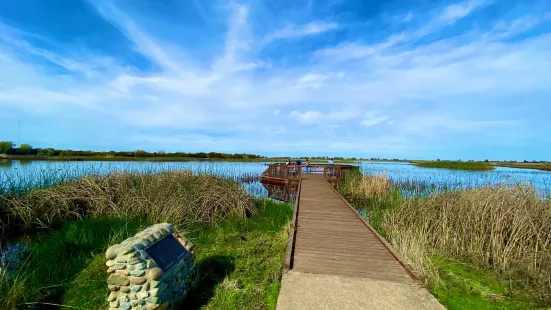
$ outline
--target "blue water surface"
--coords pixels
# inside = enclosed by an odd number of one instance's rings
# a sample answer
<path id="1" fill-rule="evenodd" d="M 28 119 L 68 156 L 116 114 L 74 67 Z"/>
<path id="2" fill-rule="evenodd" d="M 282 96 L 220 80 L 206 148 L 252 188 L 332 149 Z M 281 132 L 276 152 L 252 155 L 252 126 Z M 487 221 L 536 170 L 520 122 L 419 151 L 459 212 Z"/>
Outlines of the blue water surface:
<path id="1" fill-rule="evenodd" d="M 360 164 L 361 171 L 365 174 L 385 175 L 389 178 L 397 182 L 410 183 L 421 183 L 427 185 L 433 185 L 438 189 L 443 189 L 445 186 L 447 189 L 470 188 L 486 185 L 491 185 L 504 184 L 515 185 L 522 182 L 527 183 L 533 186 L 541 193 L 551 194 L 551 172 L 532 169 L 525 169 L 502 167 L 496 167 L 495 170 L 487 171 L 469 171 L 434 168 L 422 168 L 409 163 L 399 162 L 364 162 Z"/>
<path id="2" fill-rule="evenodd" d="M 48 187 L 60 182 L 88 175 L 104 175 L 116 172 L 155 173 L 159 172 L 191 170 L 195 173 L 203 172 L 225 177 L 236 178 L 245 174 L 261 174 L 266 168 L 266 163 L 258 162 L 148 162 L 126 161 L 32 161 L 0 161 L 0 189 L 10 189 L 42 187 Z M 249 182 L 244 185 L 249 192 L 257 196 L 266 196 L 267 192 L 259 182 Z"/>
<path id="3" fill-rule="evenodd" d="M 0 189 L 13 188 L 18 186 L 27 187 L 48 187 L 60 181 L 92 174 L 99 175 L 123 171 L 150 173 L 179 170 L 190 170 L 194 172 L 205 172 L 221 176 L 235 178 L 244 174 L 261 174 L 266 168 L 267 163 L 261 162 L 147 162 L 125 161 L 121 162 L 93 161 L 20 161 L 16 160 L 10 161 L 0 161 Z M 491 171 L 467 171 L 431 168 L 421 168 L 408 163 L 398 162 L 363 162 L 358 164 L 362 172 L 368 174 L 384 174 L 391 179 L 397 182 L 414 182 L 433 185 L 439 188 L 446 186 L 450 188 L 463 188 L 504 183 L 513 184 L 520 182 L 527 182 L 536 187 L 540 192 L 551 193 L 551 172 L 538 170 L 498 167 Z M 253 194 L 259 196 L 266 196 L 267 192 L 259 182 L 252 182 L 243 185 Z"/>

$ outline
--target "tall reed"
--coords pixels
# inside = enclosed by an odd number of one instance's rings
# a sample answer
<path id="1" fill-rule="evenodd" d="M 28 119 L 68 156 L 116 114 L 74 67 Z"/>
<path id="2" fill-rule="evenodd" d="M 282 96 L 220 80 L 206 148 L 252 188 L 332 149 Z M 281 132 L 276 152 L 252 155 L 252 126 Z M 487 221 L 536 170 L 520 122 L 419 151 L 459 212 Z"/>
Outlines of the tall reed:
<path id="1" fill-rule="evenodd" d="M 390 186 L 390 182 L 383 176 L 355 175 L 345 181 L 341 189 L 344 195 L 358 208 L 367 210 L 372 223 L 428 282 L 438 280 L 429 258 L 436 254 L 469 262 L 508 280 L 532 292 L 537 299 L 547 303 L 551 302 L 551 230 L 551 199 L 540 196 L 535 188 L 528 184 L 505 184 L 436 193 L 428 195 L 403 195 L 404 190 L 397 184 Z"/>
<path id="2" fill-rule="evenodd" d="M 237 182 L 207 174 L 195 175 L 187 171 L 174 171 L 154 174 L 126 173 L 116 173 L 105 176 L 93 175 L 70 181 L 45 189 L 33 189 L 25 194 L 6 194 L 0 197 L 0 206 L 1 232 L 17 229 L 25 230 L 34 227 L 49 227 L 57 223 L 86 216 L 99 217 L 109 216 L 138 217 L 145 217 L 154 222 L 168 221 L 176 225 L 181 225 L 192 222 L 204 222 L 215 223 L 221 219 L 230 216 L 244 217 L 248 214 L 255 212 L 254 201 Z"/>

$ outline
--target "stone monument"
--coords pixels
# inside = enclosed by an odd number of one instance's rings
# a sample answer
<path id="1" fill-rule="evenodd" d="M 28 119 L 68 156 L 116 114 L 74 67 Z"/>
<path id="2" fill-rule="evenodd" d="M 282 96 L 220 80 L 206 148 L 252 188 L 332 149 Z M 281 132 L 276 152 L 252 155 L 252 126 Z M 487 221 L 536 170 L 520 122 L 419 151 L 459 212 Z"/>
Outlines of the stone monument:
<path id="1" fill-rule="evenodd" d="M 133 237 L 127 239 L 121 243 L 107 248 L 106 255 L 109 276 L 107 282 L 110 293 L 108 298 L 109 310 L 139 310 L 166 309 L 171 305 L 177 304 L 188 292 L 191 285 L 190 281 L 195 269 L 193 261 L 193 244 L 177 233 L 172 225 L 167 223 L 162 223 L 147 228 Z"/>

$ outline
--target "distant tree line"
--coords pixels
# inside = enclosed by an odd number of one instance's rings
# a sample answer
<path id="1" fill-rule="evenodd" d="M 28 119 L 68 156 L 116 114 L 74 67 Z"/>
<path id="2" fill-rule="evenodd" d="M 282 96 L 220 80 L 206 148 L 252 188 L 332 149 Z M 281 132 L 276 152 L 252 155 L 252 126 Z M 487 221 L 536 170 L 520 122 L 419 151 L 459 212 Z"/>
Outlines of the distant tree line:
<path id="1" fill-rule="evenodd" d="M 35 148 L 28 144 L 21 144 L 18 148 L 12 141 L 0 141 L 0 154 L 11 155 L 25 155 L 48 156 L 79 157 L 164 157 L 198 158 L 237 159 L 251 159 L 266 158 L 262 156 L 253 154 L 239 153 L 231 154 L 215 152 L 199 152 L 195 153 L 181 152 L 176 152 L 168 153 L 163 151 L 153 152 L 148 152 L 143 150 L 129 151 L 113 151 L 97 152 L 89 150 L 62 150 L 51 148 Z"/>

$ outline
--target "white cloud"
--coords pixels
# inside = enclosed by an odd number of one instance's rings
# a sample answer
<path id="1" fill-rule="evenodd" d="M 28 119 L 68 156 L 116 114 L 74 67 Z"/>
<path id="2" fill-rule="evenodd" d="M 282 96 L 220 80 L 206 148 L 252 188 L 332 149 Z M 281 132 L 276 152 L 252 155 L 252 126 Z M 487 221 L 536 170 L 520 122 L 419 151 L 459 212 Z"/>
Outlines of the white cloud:
<path id="1" fill-rule="evenodd" d="M 319 111 L 308 111 L 304 112 L 292 111 L 291 116 L 296 118 L 299 122 L 306 124 L 310 124 L 319 122 L 323 116 L 323 114 Z"/>
<path id="2" fill-rule="evenodd" d="M 243 63 L 243 55 L 245 55 L 249 52 L 251 41 L 248 18 L 249 10 L 247 6 L 234 3 L 230 3 L 229 7 L 231 11 L 230 17 L 228 23 L 228 27 L 225 42 L 224 53 L 222 57 L 216 61 L 213 65 L 214 70 L 226 73 L 229 71 L 238 70 L 245 68 L 252 68 L 251 66 L 257 67 L 259 64 L 248 62 Z"/>
<path id="3" fill-rule="evenodd" d="M 489 4 L 489 1 L 483 0 L 470 0 L 460 4 L 452 4 L 445 8 L 439 18 L 442 21 L 448 23 L 453 23 L 460 19 L 461 19 L 472 13 L 474 11 L 484 6 Z"/>
<path id="4" fill-rule="evenodd" d="M 135 46 L 138 51 L 155 63 L 163 67 L 165 70 L 178 73 L 182 71 L 180 63 L 167 53 L 166 49 L 161 48 L 161 42 L 158 42 L 144 32 L 134 21 L 111 2 L 100 0 L 97 1 L 89 0 L 89 3 L 96 8 L 98 12 L 103 18 L 121 31 Z"/>
<path id="5" fill-rule="evenodd" d="M 402 22 L 406 23 L 411 21 L 414 17 L 414 15 L 410 10 L 410 13 L 409 11 L 405 17 L 404 17 Z"/>
<path id="6" fill-rule="evenodd" d="M 373 126 L 384 123 L 384 122 L 388 120 L 390 118 L 387 116 L 381 116 L 379 117 L 372 118 L 370 119 L 366 119 L 361 121 L 361 125 L 367 127 Z"/>
<path id="7" fill-rule="evenodd" d="M 476 10 L 488 4 L 488 1 L 480 0 L 473 0 L 458 4 L 453 4 L 443 8 L 431 19 L 425 24 L 419 28 L 406 31 L 392 35 L 385 40 L 375 44 L 366 45 L 356 41 L 343 43 L 335 47 L 327 48 L 321 50 L 316 53 L 319 56 L 331 58 L 337 60 L 345 60 L 361 58 L 376 55 L 404 43 L 413 42 L 434 33 L 451 24 L 467 16 Z M 409 12 L 405 19 L 409 19 L 413 17 Z"/>
<path id="8" fill-rule="evenodd" d="M 306 83 L 318 82 L 322 82 L 326 80 L 330 77 L 329 75 L 317 74 L 309 73 L 300 77 L 299 82 Z"/>
<path id="9" fill-rule="evenodd" d="M 338 24 L 334 22 L 317 21 L 302 25 L 295 25 L 286 27 L 273 33 L 269 34 L 264 37 L 264 43 L 268 43 L 275 40 L 282 39 L 290 39 L 302 37 L 306 36 L 317 35 L 326 32 L 335 30 L 339 28 Z"/>

